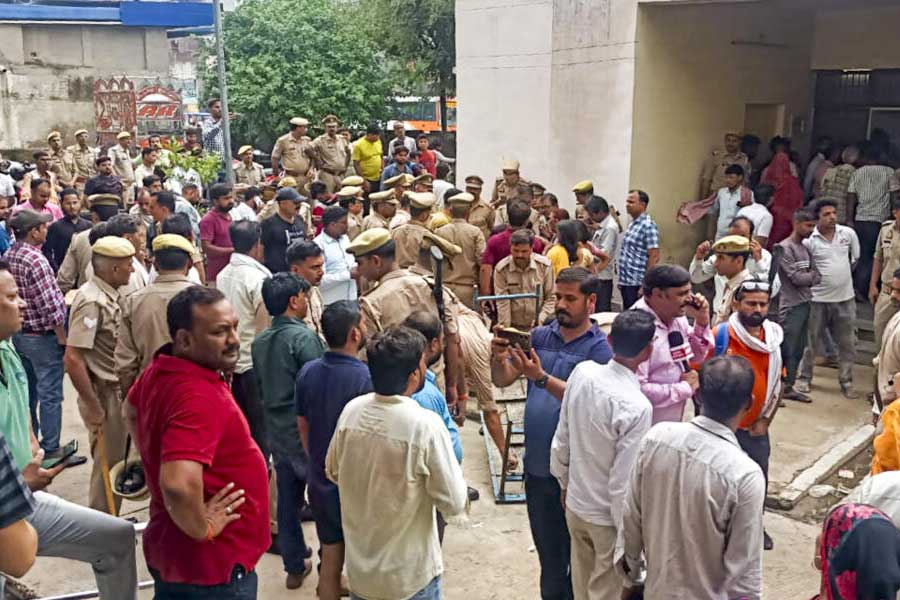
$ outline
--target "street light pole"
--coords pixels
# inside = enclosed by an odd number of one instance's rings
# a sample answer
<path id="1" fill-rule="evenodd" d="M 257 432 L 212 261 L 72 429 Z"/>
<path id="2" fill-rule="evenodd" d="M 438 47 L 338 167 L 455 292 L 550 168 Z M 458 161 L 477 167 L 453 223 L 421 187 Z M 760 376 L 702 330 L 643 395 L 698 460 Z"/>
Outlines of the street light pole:
<path id="1" fill-rule="evenodd" d="M 219 96 L 222 110 L 223 158 L 226 183 L 234 184 L 234 177 L 231 156 L 231 142 L 228 101 L 226 71 L 224 49 L 224 37 L 222 27 L 221 5 L 219 0 L 213 0 L 214 25 L 219 87 Z"/>

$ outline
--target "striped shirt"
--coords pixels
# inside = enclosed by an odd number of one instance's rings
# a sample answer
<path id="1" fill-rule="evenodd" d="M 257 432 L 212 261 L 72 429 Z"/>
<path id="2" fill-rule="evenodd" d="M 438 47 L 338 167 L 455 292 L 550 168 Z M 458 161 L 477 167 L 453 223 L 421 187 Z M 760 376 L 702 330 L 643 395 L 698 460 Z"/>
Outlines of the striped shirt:
<path id="1" fill-rule="evenodd" d="M 625 286 L 638 286 L 642 285 L 647 265 L 649 250 L 659 248 L 659 233 L 657 224 L 645 213 L 632 222 L 623 237 L 619 253 L 618 262 L 619 284 Z"/>
<path id="2" fill-rule="evenodd" d="M 893 169 L 887 166 L 877 165 L 867 165 L 856 170 L 850 179 L 848 192 L 856 195 L 858 200 L 855 221 L 870 221 L 880 223 L 890 218 L 890 200 L 891 192 L 900 190 L 900 185 L 895 178 Z"/>
<path id="3" fill-rule="evenodd" d="M 0 529 L 5 528 L 31 515 L 35 507 L 35 502 L 31 492 L 26 485 L 15 461 L 10 452 L 2 433 L 0 431 Z"/>

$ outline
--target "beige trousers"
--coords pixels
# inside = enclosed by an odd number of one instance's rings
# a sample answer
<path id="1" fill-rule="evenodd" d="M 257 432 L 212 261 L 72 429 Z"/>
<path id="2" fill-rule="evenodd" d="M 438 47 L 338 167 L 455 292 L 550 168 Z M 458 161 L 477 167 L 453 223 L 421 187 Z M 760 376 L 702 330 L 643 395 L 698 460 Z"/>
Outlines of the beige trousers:
<path id="1" fill-rule="evenodd" d="M 320 181 L 326 184 L 328 193 L 336 193 L 341 187 L 342 177 L 326 172 L 323 170 L 319 170 L 317 178 Z"/>
<path id="2" fill-rule="evenodd" d="M 616 572 L 614 564 L 614 556 L 616 541 L 616 531 L 614 527 L 597 525 L 585 521 L 566 508 L 566 518 L 571 540 L 571 576 L 575 600 L 607 600 L 620 598 L 622 591 L 622 583 L 620 577 Z"/>
<path id="3" fill-rule="evenodd" d="M 880 351 L 884 331 L 888 322 L 896 312 L 896 310 L 891 301 L 889 288 L 883 286 L 883 288 L 877 299 L 874 309 L 874 317 L 873 322 L 876 347 L 877 351 Z"/>
<path id="4" fill-rule="evenodd" d="M 122 413 L 121 398 L 118 383 L 93 381 L 95 392 L 106 415 L 102 430 L 109 469 L 124 459 L 127 431 Z M 90 447 L 92 458 L 92 467 L 89 486 L 89 507 L 102 512 L 108 512 L 108 508 L 102 470 L 99 446 L 97 436 L 90 434 Z M 130 456 L 138 460 L 139 455 L 137 447 L 133 443 Z M 121 505 L 121 497 L 114 495 L 114 502 L 117 513 Z"/>

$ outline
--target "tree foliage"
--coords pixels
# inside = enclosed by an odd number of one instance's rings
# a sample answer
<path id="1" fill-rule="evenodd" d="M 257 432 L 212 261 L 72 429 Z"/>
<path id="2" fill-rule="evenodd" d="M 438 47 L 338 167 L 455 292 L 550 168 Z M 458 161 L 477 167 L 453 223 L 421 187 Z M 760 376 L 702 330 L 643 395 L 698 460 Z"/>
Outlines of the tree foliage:
<path id="1" fill-rule="evenodd" d="M 363 16 L 355 5 L 328 0 L 245 0 L 232 13 L 226 14 L 224 22 L 225 48 L 230 111 L 239 115 L 232 122 L 232 138 L 267 147 L 285 130 L 290 117 L 301 116 L 308 118 L 314 129 L 325 114 L 335 114 L 346 124 L 363 124 L 386 117 L 387 101 L 393 92 L 383 56 L 361 21 Z M 207 75 L 207 90 L 217 89 L 214 59 Z"/>

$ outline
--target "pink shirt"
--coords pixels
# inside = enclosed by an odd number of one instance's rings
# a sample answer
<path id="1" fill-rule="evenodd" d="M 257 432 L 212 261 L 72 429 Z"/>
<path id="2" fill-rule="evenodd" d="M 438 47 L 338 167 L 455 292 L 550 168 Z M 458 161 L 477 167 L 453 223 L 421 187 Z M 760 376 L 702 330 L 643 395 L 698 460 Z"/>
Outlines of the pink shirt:
<path id="1" fill-rule="evenodd" d="M 32 210 L 39 213 L 51 215 L 53 222 L 62 219 L 64 215 L 60 207 L 56 204 L 49 202 L 40 210 L 35 207 L 30 200 L 12 207 L 11 215 L 15 215 L 23 210 Z"/>
<path id="2" fill-rule="evenodd" d="M 631 308 L 647 311 L 655 317 L 656 333 L 653 342 L 653 350 L 650 359 L 640 365 L 638 372 L 641 390 L 653 406 L 653 424 L 664 421 L 681 422 L 685 403 L 694 394 L 689 384 L 680 380 L 683 374 L 681 366 L 672 359 L 668 339 L 669 333 L 677 331 L 690 346 L 694 357 L 689 361 L 695 363 L 703 362 L 715 344 L 710 327 L 691 326 L 687 318 L 683 316 L 675 319 L 667 326 L 646 303 L 645 298 L 640 298 Z"/>

